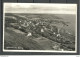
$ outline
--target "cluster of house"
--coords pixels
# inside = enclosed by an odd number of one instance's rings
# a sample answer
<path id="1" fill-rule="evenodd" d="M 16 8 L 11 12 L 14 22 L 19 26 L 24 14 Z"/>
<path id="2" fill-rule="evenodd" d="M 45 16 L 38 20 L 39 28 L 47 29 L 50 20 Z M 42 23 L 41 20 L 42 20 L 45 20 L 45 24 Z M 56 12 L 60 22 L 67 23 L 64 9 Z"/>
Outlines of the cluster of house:
<path id="1" fill-rule="evenodd" d="M 57 25 L 53 24 L 53 26 L 50 22 L 49 24 L 49 21 L 44 21 L 46 20 L 42 21 L 44 20 L 18 20 L 19 28 L 20 29 L 26 29 L 24 30 L 28 33 L 27 36 L 32 36 L 33 31 L 37 32 L 38 33 L 46 33 L 44 34 L 49 33 L 53 35 L 56 35 L 57 37 L 60 36 L 60 33 L 58 32 L 62 31 L 62 33 L 65 33 L 65 29 L 61 28 L 63 27 L 63 23 L 60 27 L 60 24 L 55 24 Z"/>

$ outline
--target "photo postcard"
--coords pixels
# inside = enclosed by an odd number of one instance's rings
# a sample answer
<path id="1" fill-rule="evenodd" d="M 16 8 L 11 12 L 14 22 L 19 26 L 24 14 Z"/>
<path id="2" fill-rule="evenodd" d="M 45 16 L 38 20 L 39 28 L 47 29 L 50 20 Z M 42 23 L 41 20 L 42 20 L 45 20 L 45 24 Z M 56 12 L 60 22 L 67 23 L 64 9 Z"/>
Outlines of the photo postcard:
<path id="1" fill-rule="evenodd" d="M 76 53 L 77 51 L 77 4 L 62 4 L 46 3 L 3 3 L 3 52 L 50 52 L 71 53 Z"/>

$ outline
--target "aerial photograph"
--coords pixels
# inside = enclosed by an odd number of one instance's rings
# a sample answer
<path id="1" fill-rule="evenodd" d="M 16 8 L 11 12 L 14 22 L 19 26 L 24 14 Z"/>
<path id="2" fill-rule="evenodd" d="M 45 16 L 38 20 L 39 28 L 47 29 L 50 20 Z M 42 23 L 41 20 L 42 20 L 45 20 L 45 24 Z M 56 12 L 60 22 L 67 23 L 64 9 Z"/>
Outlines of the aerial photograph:
<path id="1" fill-rule="evenodd" d="M 76 52 L 77 50 L 77 5 L 75 4 L 56 4 L 40 3 L 4 3 L 3 12 L 3 51 L 10 52 L 14 52 L 12 51 L 19 52 L 17 51 L 22 52 Z"/>

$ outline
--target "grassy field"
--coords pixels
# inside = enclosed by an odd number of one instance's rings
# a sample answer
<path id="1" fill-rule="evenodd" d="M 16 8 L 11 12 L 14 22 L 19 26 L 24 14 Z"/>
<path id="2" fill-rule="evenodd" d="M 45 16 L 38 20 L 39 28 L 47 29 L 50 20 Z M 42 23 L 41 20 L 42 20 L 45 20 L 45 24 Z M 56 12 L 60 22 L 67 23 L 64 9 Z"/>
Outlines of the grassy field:
<path id="1" fill-rule="evenodd" d="M 38 44 L 37 43 L 37 42 L 31 39 L 33 37 L 30 37 L 28 38 L 23 35 L 19 33 L 16 33 L 13 31 L 6 29 L 5 34 L 5 40 L 4 38 L 5 44 L 4 42 L 5 46 L 5 50 L 7 46 L 8 47 L 21 47 L 25 50 L 39 50 L 44 49 Z M 14 48 L 14 50 L 15 50 L 15 49 Z"/>

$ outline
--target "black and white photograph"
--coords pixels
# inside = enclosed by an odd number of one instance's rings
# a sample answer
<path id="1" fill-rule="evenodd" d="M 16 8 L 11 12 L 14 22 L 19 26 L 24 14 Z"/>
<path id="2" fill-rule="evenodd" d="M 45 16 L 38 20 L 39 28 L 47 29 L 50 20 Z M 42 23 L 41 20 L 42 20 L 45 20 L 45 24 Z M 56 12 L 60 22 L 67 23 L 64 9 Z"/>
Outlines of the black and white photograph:
<path id="1" fill-rule="evenodd" d="M 77 4 L 66 4 L 50 3 L 51 4 L 47 3 L 3 3 L 3 52 L 50 52 L 71 53 L 77 53 Z"/>

